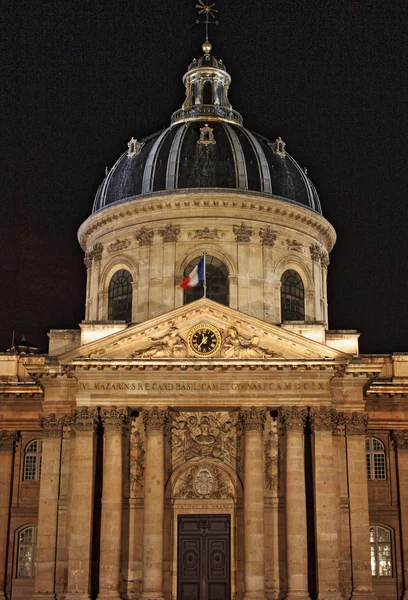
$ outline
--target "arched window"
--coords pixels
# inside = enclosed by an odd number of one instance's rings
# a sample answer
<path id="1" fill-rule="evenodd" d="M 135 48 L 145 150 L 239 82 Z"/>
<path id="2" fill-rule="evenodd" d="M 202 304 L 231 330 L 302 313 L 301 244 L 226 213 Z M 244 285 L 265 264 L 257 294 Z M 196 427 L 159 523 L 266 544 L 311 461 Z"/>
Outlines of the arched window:
<path id="1" fill-rule="evenodd" d="M 229 293 L 228 270 L 225 264 L 220 260 L 214 256 L 206 255 L 206 297 L 227 306 L 229 305 Z M 203 285 L 201 282 L 198 286 L 184 290 L 184 305 L 203 297 Z M 184 272 L 184 277 L 187 277 L 203 256 L 198 256 L 187 266 Z"/>
<path id="2" fill-rule="evenodd" d="M 304 286 L 301 277 L 295 270 L 289 269 L 282 274 L 281 281 L 281 321 L 301 321 L 305 319 Z"/>
<path id="3" fill-rule="evenodd" d="M 128 322 L 132 321 L 132 277 L 129 271 L 121 269 L 114 274 L 110 282 L 108 293 L 108 320 L 124 320 Z"/>
<path id="4" fill-rule="evenodd" d="M 385 451 L 384 444 L 376 438 L 371 437 L 366 439 L 365 443 L 366 451 L 366 456 L 367 478 L 371 480 L 375 480 L 386 479 L 386 474 Z"/>
<path id="5" fill-rule="evenodd" d="M 35 574 L 35 560 L 36 538 L 36 527 L 32 526 L 29 526 L 20 531 L 18 535 L 18 545 L 17 568 L 17 577 L 34 578 Z"/>
<path id="6" fill-rule="evenodd" d="M 213 103 L 212 94 L 212 85 L 211 81 L 206 81 L 204 82 L 203 91 L 203 104 L 211 104 Z"/>
<path id="7" fill-rule="evenodd" d="M 392 561 L 391 538 L 391 531 L 385 527 L 379 526 L 371 526 L 370 529 L 371 566 L 372 576 L 379 577 L 392 577 Z"/>
<path id="8" fill-rule="evenodd" d="M 26 446 L 24 457 L 24 461 L 23 480 L 28 481 L 39 481 L 41 474 L 41 464 L 42 440 L 34 440 Z"/>

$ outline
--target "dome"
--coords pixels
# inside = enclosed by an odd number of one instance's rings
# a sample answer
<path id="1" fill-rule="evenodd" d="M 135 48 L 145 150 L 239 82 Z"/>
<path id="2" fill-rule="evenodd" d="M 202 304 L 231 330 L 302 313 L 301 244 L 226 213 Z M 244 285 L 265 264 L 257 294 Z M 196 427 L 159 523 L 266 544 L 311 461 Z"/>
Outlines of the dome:
<path id="1" fill-rule="evenodd" d="M 292 203 L 297 203 L 321 214 L 321 206 L 316 190 L 303 170 L 285 150 L 285 143 L 278 137 L 273 143 L 263 136 L 244 128 L 242 116 L 232 108 L 228 98 L 228 90 L 231 80 L 223 62 L 206 53 L 212 46 L 203 44 L 204 56 L 193 60 L 183 78 L 186 91 L 186 98 L 181 109 L 172 114 L 171 126 L 140 141 L 132 138 L 128 144 L 128 149 L 108 172 L 97 192 L 93 208 L 94 213 L 109 206 L 155 193 L 172 192 L 176 190 L 231 189 L 277 197 Z"/>

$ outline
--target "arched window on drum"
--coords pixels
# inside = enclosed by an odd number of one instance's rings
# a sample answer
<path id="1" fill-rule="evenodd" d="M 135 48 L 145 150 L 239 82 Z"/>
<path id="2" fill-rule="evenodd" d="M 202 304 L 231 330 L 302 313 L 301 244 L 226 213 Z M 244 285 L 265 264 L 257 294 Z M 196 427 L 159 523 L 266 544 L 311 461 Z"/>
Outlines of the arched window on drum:
<path id="1" fill-rule="evenodd" d="M 303 321 L 305 318 L 305 311 L 304 288 L 303 282 L 299 274 L 294 269 L 289 269 L 284 272 L 281 278 L 281 321 Z"/>
<path id="2" fill-rule="evenodd" d="M 206 274 L 206 297 L 219 303 L 228 306 L 229 304 L 229 283 L 228 278 L 229 274 L 226 266 L 222 261 L 215 257 L 210 255 L 206 255 L 205 260 L 206 266 L 205 270 Z M 204 296 L 203 282 L 200 282 L 196 287 L 184 289 L 184 304 L 187 304 Z M 192 260 L 184 271 L 184 277 L 187 277 L 203 257 L 199 256 Z"/>
<path id="3" fill-rule="evenodd" d="M 121 269 L 114 274 L 109 284 L 108 293 L 108 320 L 124 320 L 131 323 L 132 317 L 132 277 L 129 271 Z"/>

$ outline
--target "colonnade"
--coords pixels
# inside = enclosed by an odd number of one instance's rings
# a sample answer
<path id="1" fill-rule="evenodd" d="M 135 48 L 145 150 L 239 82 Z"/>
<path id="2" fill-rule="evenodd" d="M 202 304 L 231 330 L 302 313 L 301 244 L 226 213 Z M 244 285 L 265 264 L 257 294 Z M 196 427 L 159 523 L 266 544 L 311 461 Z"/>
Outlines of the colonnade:
<path id="1" fill-rule="evenodd" d="M 284 480 L 285 484 L 287 600 L 309 600 L 308 583 L 304 432 L 306 421 L 310 423 L 312 440 L 317 586 L 319 600 L 341 600 L 338 559 L 340 552 L 338 525 L 340 518 L 340 503 L 334 482 L 338 476 L 333 458 L 333 435 L 338 434 L 337 425 L 340 421 L 345 424 L 351 542 L 353 599 L 373 600 L 370 562 L 368 500 L 365 460 L 365 437 L 367 418 L 366 413 L 354 413 L 345 417 L 330 407 L 303 408 L 295 405 L 278 409 L 281 434 L 284 440 Z M 86 407 L 73 409 L 68 421 L 71 432 L 68 568 L 67 600 L 89 600 L 91 569 L 91 558 L 97 411 Z M 103 483 L 101 525 L 99 599 L 120 600 L 121 538 L 122 534 L 124 437 L 128 426 L 128 412 L 124 409 L 106 407 L 99 411 L 104 433 Z M 266 409 L 253 407 L 240 410 L 240 420 L 244 437 L 244 564 L 245 600 L 265 600 L 264 469 L 264 447 L 263 432 L 266 415 Z M 163 599 L 164 543 L 165 434 L 167 411 L 154 407 L 142 412 L 146 435 L 143 546 L 143 599 Z M 40 492 L 35 597 L 55 599 L 55 559 L 57 548 L 57 532 L 58 495 L 63 420 L 51 415 L 43 415 L 40 420 L 43 430 L 43 460 Z M 0 494 L 0 548 L 6 548 L 7 532 L 5 528 L 6 494 Z M 11 461 L 1 460 L 0 485 L 11 481 Z M 11 457 L 15 438 L 4 436 L 0 440 L 0 452 Z M 408 482 L 408 460 L 399 460 L 400 477 Z M 0 597 L 4 595 L 4 557 L 0 553 Z M 398 453 L 408 452 L 408 434 L 399 445 Z M 408 525 L 403 518 L 402 528 L 408 540 Z M 408 496 L 406 492 L 400 499 L 408 509 Z"/>

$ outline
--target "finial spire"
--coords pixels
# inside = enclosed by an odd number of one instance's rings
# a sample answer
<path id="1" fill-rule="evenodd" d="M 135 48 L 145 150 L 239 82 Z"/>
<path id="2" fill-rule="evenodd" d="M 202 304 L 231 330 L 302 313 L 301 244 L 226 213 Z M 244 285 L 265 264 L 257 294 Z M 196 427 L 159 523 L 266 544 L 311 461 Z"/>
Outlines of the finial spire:
<path id="1" fill-rule="evenodd" d="M 215 3 L 211 4 L 205 3 L 204 0 L 198 0 L 198 2 L 196 5 L 199 15 L 205 15 L 205 21 L 200 21 L 198 18 L 196 21 L 197 24 L 201 23 L 205 23 L 206 31 L 206 39 L 202 47 L 203 51 L 206 56 L 210 54 L 212 47 L 209 41 L 209 35 L 208 28 L 209 24 L 213 24 L 218 25 L 218 21 L 215 18 L 215 13 L 219 12 L 215 8 Z M 215 20 L 211 21 L 210 22 L 210 17 Z"/>

